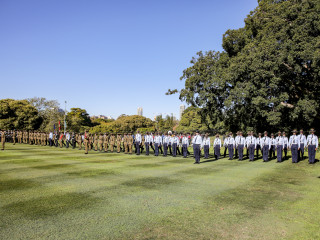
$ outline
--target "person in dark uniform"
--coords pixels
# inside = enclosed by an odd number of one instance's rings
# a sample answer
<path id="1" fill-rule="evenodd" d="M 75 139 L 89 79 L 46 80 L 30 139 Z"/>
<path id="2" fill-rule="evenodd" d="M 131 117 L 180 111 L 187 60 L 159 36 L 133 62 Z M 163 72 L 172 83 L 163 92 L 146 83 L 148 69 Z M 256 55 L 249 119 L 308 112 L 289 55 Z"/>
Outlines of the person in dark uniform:
<path id="1" fill-rule="evenodd" d="M 312 128 L 310 131 L 310 133 L 307 138 L 308 155 L 309 159 L 309 164 L 313 164 L 315 163 L 315 159 L 316 151 L 318 147 L 318 137 L 314 134 L 315 130 Z"/>
<path id="2" fill-rule="evenodd" d="M 200 162 L 200 157 L 202 141 L 202 137 L 199 135 L 199 131 L 196 131 L 196 134 L 192 141 L 194 151 L 195 163 L 195 164 L 199 164 Z"/>
<path id="3" fill-rule="evenodd" d="M 259 150 L 260 150 L 262 154 L 261 140 L 262 142 L 262 135 L 263 134 L 259 133 L 257 138 L 256 139 L 256 159 L 260 158 L 259 157 Z"/>
<path id="4" fill-rule="evenodd" d="M 231 131 L 229 134 L 228 142 L 228 146 L 229 160 L 232 160 L 233 159 L 234 149 L 236 144 L 235 143 L 235 138 L 234 140 L 233 135 Z"/>
<path id="5" fill-rule="evenodd" d="M 218 160 L 220 157 L 221 141 L 220 136 L 219 138 L 219 134 L 216 134 L 216 137 L 213 143 L 214 155 L 216 160 Z"/>
<path id="6" fill-rule="evenodd" d="M 298 163 L 298 151 L 300 148 L 300 144 L 299 137 L 296 135 L 297 131 L 295 130 L 292 131 L 293 135 L 291 137 L 290 135 L 289 144 L 289 148 L 291 149 L 292 157 L 292 163 Z"/>
<path id="7" fill-rule="evenodd" d="M 269 136 L 268 138 L 268 133 L 266 130 L 264 133 L 264 137 L 262 139 L 262 143 L 261 147 L 262 147 L 263 160 L 264 162 L 268 162 L 268 157 L 269 151 L 271 147 L 271 142 Z"/>
<path id="8" fill-rule="evenodd" d="M 284 139 L 281 135 L 281 130 L 280 132 L 279 130 L 278 135 L 275 140 L 276 140 L 276 144 L 277 156 L 277 162 L 282 162 L 282 155 L 284 154 L 282 154 L 284 147 Z"/>
<path id="9" fill-rule="evenodd" d="M 303 160 L 304 158 L 304 149 L 306 148 L 307 144 L 307 139 L 303 132 L 303 129 L 301 129 L 300 132 L 300 134 L 298 135 L 300 143 L 300 149 L 298 151 L 298 161 Z"/>
<path id="10" fill-rule="evenodd" d="M 274 135 L 272 132 L 271 136 L 270 143 L 269 158 L 270 160 L 275 158 L 276 142 L 276 138 L 275 140 Z"/>

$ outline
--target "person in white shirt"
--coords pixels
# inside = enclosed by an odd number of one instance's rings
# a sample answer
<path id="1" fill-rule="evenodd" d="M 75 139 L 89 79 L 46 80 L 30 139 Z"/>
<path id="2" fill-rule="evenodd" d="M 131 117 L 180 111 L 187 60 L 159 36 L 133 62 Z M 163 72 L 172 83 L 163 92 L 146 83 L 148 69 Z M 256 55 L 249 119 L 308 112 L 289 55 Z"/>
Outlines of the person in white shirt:
<path id="1" fill-rule="evenodd" d="M 277 162 L 282 162 L 282 155 L 284 154 L 282 154 L 284 147 L 284 138 L 285 137 L 281 136 L 281 130 L 280 132 L 279 130 L 278 135 L 275 140 L 276 142 L 277 158 Z"/>
<path id="2" fill-rule="evenodd" d="M 195 135 L 192 141 L 194 153 L 195 161 L 194 165 L 195 164 L 199 164 L 200 162 L 200 156 L 201 150 L 202 138 L 199 134 L 199 131 L 197 130 Z"/>
<path id="3" fill-rule="evenodd" d="M 188 149 L 189 145 L 189 139 L 185 136 L 187 135 L 183 134 L 182 141 L 182 149 L 183 157 L 186 158 L 187 156 Z"/>
<path id="4" fill-rule="evenodd" d="M 256 139 L 253 135 L 253 131 L 250 131 L 249 134 L 246 139 L 246 145 L 247 151 L 249 154 L 249 161 L 254 161 L 254 152 L 256 148 Z"/>
<path id="5" fill-rule="evenodd" d="M 274 134 L 272 132 L 271 136 L 270 141 L 269 158 L 270 160 L 275 158 L 276 141 L 276 139 L 274 138 Z"/>
<path id="6" fill-rule="evenodd" d="M 234 140 L 233 135 L 231 131 L 229 134 L 228 142 L 228 146 L 229 160 L 232 160 L 233 158 L 234 151 L 235 145 L 235 138 Z"/>
<path id="7" fill-rule="evenodd" d="M 168 147 L 169 141 L 169 137 L 165 132 L 163 140 L 163 156 L 166 157 L 167 157 Z"/>
<path id="8" fill-rule="evenodd" d="M 235 158 L 238 158 L 238 147 L 237 143 L 240 136 L 240 132 L 239 130 L 236 134 L 236 137 L 234 138 L 235 142 Z"/>
<path id="9" fill-rule="evenodd" d="M 258 160 L 259 156 L 259 149 L 261 152 L 262 154 L 262 146 L 261 148 L 262 142 L 261 144 L 262 139 L 262 135 L 263 134 L 259 133 L 257 138 L 256 139 L 256 157 Z"/>
<path id="10" fill-rule="evenodd" d="M 51 131 L 49 134 L 49 146 L 51 146 L 52 148 L 53 142 L 53 134 Z"/>
<path id="11" fill-rule="evenodd" d="M 208 133 L 206 133 L 203 139 L 202 146 L 202 147 L 204 150 L 204 158 L 207 159 L 209 158 L 210 141 L 210 137 L 208 137 Z"/>
<path id="12" fill-rule="evenodd" d="M 284 159 L 287 159 L 287 152 L 289 144 L 289 141 L 287 136 L 286 138 L 286 134 L 284 131 L 282 134 L 284 142 L 284 150 L 283 148 L 284 152 Z"/>
<path id="13" fill-rule="evenodd" d="M 175 157 L 176 157 L 177 153 L 177 148 L 179 140 L 179 139 L 174 133 L 171 140 L 172 141 L 171 145 L 172 143 L 172 156 Z"/>
<path id="14" fill-rule="evenodd" d="M 269 139 L 268 134 L 268 133 L 266 130 L 264 133 L 264 137 L 262 139 L 262 143 L 261 148 L 262 146 L 263 161 L 266 162 L 268 161 L 268 157 L 269 151 L 271 147 L 270 137 Z"/>
<path id="15" fill-rule="evenodd" d="M 68 131 L 66 134 L 66 148 L 69 148 L 70 139 L 70 135 Z"/>
<path id="16" fill-rule="evenodd" d="M 315 163 L 315 159 L 316 151 L 318 147 L 318 137 L 315 135 L 314 134 L 315 130 L 312 128 L 310 131 L 310 136 L 309 134 L 307 138 L 308 154 L 309 160 L 309 164 L 313 164 Z"/>
<path id="17" fill-rule="evenodd" d="M 216 160 L 218 160 L 220 157 L 221 141 L 220 136 L 219 138 L 219 134 L 216 134 L 216 137 L 213 143 L 214 155 Z"/>
<path id="18" fill-rule="evenodd" d="M 162 144 L 162 138 L 159 134 L 159 132 L 157 132 L 155 137 L 154 140 L 155 152 L 155 156 L 158 156 L 159 154 L 159 148 Z"/>
<path id="19" fill-rule="evenodd" d="M 289 144 L 289 149 L 291 149 L 292 159 L 292 163 L 297 163 L 298 161 L 298 151 L 300 148 L 300 144 L 299 137 L 296 135 L 297 131 L 295 130 L 292 131 L 293 135 L 291 137 L 290 135 Z"/>
<path id="20" fill-rule="evenodd" d="M 145 139 L 145 145 L 146 151 L 146 155 L 148 155 L 151 153 L 149 151 L 150 147 L 151 135 L 150 137 L 149 132 L 146 132 Z"/>
<path id="21" fill-rule="evenodd" d="M 303 160 L 304 160 L 304 151 L 307 146 L 307 139 L 305 135 L 304 134 L 303 129 L 302 128 L 300 131 L 300 134 L 298 135 L 300 143 L 300 149 L 298 151 L 298 161 Z"/>
<path id="22" fill-rule="evenodd" d="M 136 154 L 139 155 L 140 155 L 140 145 L 142 141 L 142 137 L 141 136 L 140 131 L 137 131 L 136 136 L 135 134 L 135 138 L 136 152 L 137 150 Z"/>
<path id="23" fill-rule="evenodd" d="M 161 143 L 162 142 L 160 146 L 159 145 L 159 150 L 162 155 L 163 153 L 163 149 L 162 148 L 163 144 L 164 136 L 161 131 L 160 133 L 159 131 L 159 135 L 161 139 Z"/>
<path id="24" fill-rule="evenodd" d="M 243 159 L 243 150 L 246 143 L 246 141 L 244 137 L 243 138 L 243 133 L 241 132 L 240 131 L 238 139 L 236 141 L 236 145 L 238 149 L 239 159 L 241 162 Z"/>
<path id="25" fill-rule="evenodd" d="M 226 133 L 223 140 L 224 154 L 224 159 L 226 157 L 227 149 L 228 149 L 228 145 L 229 133 Z"/>
<path id="26" fill-rule="evenodd" d="M 172 139 L 173 141 L 172 133 L 169 133 L 169 140 L 168 144 L 169 154 L 172 155 Z"/>

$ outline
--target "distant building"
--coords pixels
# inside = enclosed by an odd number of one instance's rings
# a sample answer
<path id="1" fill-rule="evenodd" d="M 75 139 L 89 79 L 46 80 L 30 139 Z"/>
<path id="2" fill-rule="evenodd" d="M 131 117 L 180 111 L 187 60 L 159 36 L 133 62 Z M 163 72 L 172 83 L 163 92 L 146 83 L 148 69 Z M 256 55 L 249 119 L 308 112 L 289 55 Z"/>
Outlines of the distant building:
<path id="1" fill-rule="evenodd" d="M 137 110 L 137 115 L 142 116 L 143 116 L 143 108 L 142 107 L 138 107 Z"/>
<path id="2" fill-rule="evenodd" d="M 180 105 L 180 113 L 179 117 L 181 117 L 179 119 L 181 120 L 183 112 L 185 111 L 185 105 Z"/>
<path id="3" fill-rule="evenodd" d="M 89 117 L 93 120 L 96 119 L 102 119 L 107 120 L 110 119 L 108 120 L 113 119 L 111 116 L 99 115 L 97 116 L 93 116 Z"/>

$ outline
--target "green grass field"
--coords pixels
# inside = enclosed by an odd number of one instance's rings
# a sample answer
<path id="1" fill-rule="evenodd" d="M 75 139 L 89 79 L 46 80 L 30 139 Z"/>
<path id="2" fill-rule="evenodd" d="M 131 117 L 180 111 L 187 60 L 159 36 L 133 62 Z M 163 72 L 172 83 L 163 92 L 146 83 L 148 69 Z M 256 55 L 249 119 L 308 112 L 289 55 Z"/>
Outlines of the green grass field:
<path id="1" fill-rule="evenodd" d="M 274 160 L 265 163 L 260 160 L 253 162 L 222 159 L 195 165 L 193 158 L 141 156 L 112 153 L 100 153 L 92 151 L 84 156 L 84 151 L 36 146 L 6 144 L 6 150 L 0 152 L 0 239 L 219 239 L 320 239 L 320 164 L 309 165 L 307 159 L 294 165 L 289 160 L 277 165 Z"/>

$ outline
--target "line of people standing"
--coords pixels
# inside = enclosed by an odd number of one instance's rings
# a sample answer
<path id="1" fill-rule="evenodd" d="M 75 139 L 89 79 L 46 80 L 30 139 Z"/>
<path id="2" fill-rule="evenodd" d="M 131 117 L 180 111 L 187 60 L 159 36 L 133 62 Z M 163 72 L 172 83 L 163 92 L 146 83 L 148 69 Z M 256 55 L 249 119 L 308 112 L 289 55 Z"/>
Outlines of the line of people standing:
<path id="1" fill-rule="evenodd" d="M 138 155 L 145 151 L 146 156 L 150 154 L 150 147 L 153 151 L 155 156 L 163 155 L 164 156 L 171 155 L 174 157 L 181 154 L 185 159 L 190 153 L 188 149 L 192 145 L 196 164 L 200 163 L 200 158 L 203 149 L 204 159 L 208 159 L 211 145 L 210 137 L 206 134 L 200 135 L 198 130 L 192 136 L 189 133 L 177 134 L 170 132 L 166 133 L 156 132 L 157 133 L 148 132 L 142 135 L 138 130 L 136 134 L 128 133 L 120 134 L 106 133 L 90 134 L 86 131 L 83 133 L 71 133 L 53 132 L 47 133 L 35 131 L 16 131 L 0 131 L 2 147 L 4 150 L 4 143 L 7 141 L 22 143 L 34 144 L 35 145 L 63 147 L 69 148 L 70 145 L 73 148 L 79 147 L 80 151 L 84 145 L 86 155 L 91 148 L 96 151 L 113 152 L 116 150 L 118 153 L 122 152 L 132 154 L 134 146 L 134 152 Z M 245 138 L 240 131 L 234 138 L 232 133 L 227 134 L 223 141 L 224 151 L 224 157 L 228 154 L 230 160 L 238 157 L 240 161 L 244 159 L 244 151 L 246 150 L 247 158 L 251 161 L 258 158 L 261 151 L 263 160 L 266 162 L 273 158 L 277 155 L 277 162 L 281 162 L 286 159 L 288 150 L 291 150 L 292 156 L 292 162 L 296 163 L 304 158 L 304 152 L 308 148 L 309 162 L 311 164 L 315 162 L 315 156 L 318 145 L 318 137 L 314 134 L 315 130 L 311 129 L 310 134 L 306 137 L 301 129 L 299 135 L 296 130 L 292 131 L 292 136 L 288 139 L 285 132 L 278 132 L 276 137 L 273 133 L 269 138 L 268 132 L 260 133 L 255 137 L 253 132 L 250 130 Z M 212 142 L 215 160 L 220 158 L 220 150 L 223 144 L 218 133 Z"/>

